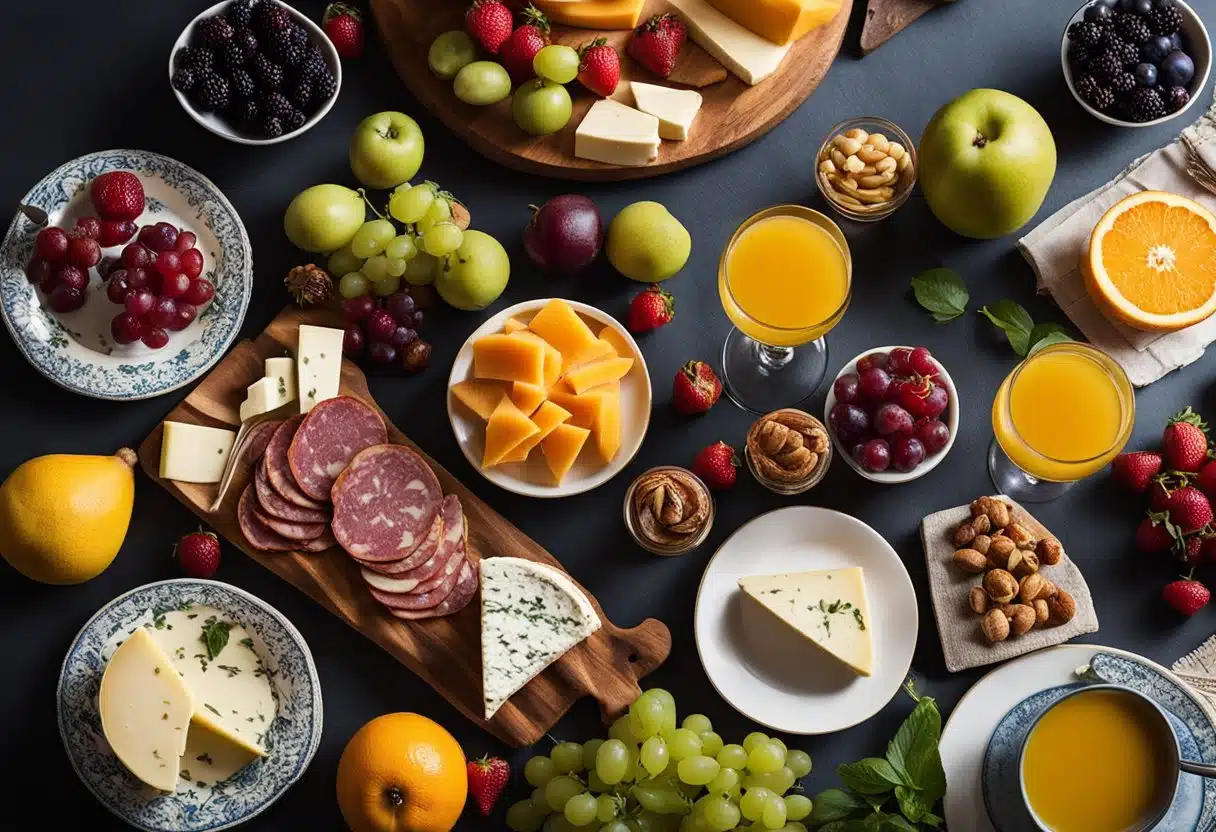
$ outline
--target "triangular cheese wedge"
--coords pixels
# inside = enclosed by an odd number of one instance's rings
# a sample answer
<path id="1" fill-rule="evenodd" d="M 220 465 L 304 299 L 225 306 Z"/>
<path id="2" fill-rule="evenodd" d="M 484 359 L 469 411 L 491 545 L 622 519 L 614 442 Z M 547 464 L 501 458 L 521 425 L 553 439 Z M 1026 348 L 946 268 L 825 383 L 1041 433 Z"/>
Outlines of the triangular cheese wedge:
<path id="1" fill-rule="evenodd" d="M 562 572 L 539 563 L 518 558 L 496 557 L 481 560 L 481 602 L 483 683 L 485 718 L 490 720 L 509 698 L 567 652 L 601 627 L 601 620 L 585 594 Z"/>
<path id="2" fill-rule="evenodd" d="M 743 593 L 757 602 L 817 646 L 863 676 L 872 676 L 873 658 L 872 626 L 861 567 L 740 578 L 738 584 Z"/>

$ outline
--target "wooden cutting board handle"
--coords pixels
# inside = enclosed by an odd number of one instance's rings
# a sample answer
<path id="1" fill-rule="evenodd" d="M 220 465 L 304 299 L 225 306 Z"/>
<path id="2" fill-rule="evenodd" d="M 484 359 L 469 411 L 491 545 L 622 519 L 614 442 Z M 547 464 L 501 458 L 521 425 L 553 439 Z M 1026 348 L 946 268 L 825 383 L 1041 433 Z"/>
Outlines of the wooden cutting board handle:
<path id="1" fill-rule="evenodd" d="M 953 2 L 953 0 L 869 0 L 860 40 L 861 55 L 865 55 L 874 51 L 926 13 L 943 2 Z"/>

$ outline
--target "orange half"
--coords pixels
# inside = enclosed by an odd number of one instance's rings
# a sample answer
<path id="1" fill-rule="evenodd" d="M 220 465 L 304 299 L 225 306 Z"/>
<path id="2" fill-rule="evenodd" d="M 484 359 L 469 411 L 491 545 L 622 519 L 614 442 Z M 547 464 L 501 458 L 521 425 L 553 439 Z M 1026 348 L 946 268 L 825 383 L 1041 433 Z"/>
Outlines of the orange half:
<path id="1" fill-rule="evenodd" d="M 1090 297 L 1107 316 L 1141 331 L 1175 331 L 1198 323 L 1216 313 L 1216 214 L 1189 198 L 1161 191 L 1144 191 L 1128 196 L 1110 208 L 1095 226 L 1080 265 Z"/>

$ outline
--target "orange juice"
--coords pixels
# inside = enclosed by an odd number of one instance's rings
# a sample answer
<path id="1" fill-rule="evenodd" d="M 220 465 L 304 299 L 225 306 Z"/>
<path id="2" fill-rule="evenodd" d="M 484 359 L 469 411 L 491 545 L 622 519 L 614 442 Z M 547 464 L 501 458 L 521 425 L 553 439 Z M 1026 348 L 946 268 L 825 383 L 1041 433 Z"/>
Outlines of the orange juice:
<path id="1" fill-rule="evenodd" d="M 1064 343 L 1046 347 L 1021 363 L 1002 384 L 993 406 L 993 430 L 1003 451 L 1019 468 L 1038 479 L 1070 483 L 1100 470 L 1116 456 L 1128 439 L 1134 419 L 1134 394 L 1123 370 L 1101 351 L 1080 343 Z"/>
<path id="2" fill-rule="evenodd" d="M 779 206 L 752 217 L 736 233 L 723 256 L 719 278 L 720 297 L 729 319 L 744 333 L 758 342 L 779 347 L 795 347 L 815 340 L 830 330 L 842 317 L 850 299 L 851 261 L 844 236 L 832 221 L 818 212 L 796 206 Z"/>

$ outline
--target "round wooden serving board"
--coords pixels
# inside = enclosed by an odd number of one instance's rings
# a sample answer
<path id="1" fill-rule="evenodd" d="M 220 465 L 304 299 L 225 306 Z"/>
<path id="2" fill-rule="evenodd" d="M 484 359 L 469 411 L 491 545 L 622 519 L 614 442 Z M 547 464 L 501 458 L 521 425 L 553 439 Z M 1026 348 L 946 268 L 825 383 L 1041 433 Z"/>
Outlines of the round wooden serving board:
<path id="1" fill-rule="evenodd" d="M 627 80 L 674 84 L 677 77 L 698 88 L 705 100 L 687 141 L 663 141 L 657 159 L 645 167 L 621 167 L 574 157 L 575 130 L 596 98 L 575 81 L 568 87 L 574 100 L 573 116 L 566 128 L 550 136 L 535 138 L 521 132 L 512 119 L 510 99 L 485 108 L 463 104 L 455 97 L 451 82 L 437 78 L 428 68 L 427 55 L 432 40 L 444 31 L 463 28 L 463 15 L 468 3 L 427 0 L 371 0 L 372 11 L 396 70 L 409 89 L 430 112 L 479 153 L 503 165 L 527 173 L 573 180 L 612 181 L 653 177 L 709 161 L 747 145 L 779 124 L 810 96 L 824 78 L 841 45 L 853 2 L 844 0 L 835 19 L 795 43 L 777 73 L 752 88 L 729 72 L 720 82 L 725 69 L 688 39 L 673 77 L 664 82 L 624 54 L 630 31 L 602 31 L 553 26 L 552 41 L 576 47 L 602 36 L 622 54 L 622 80 L 614 97 L 632 106 Z M 642 19 L 670 10 L 665 0 L 648 0 Z"/>

